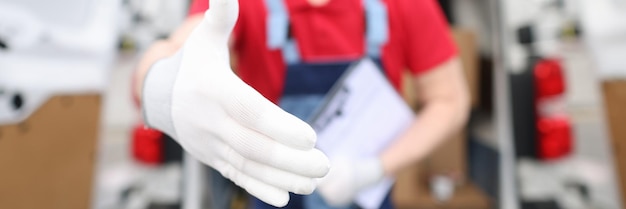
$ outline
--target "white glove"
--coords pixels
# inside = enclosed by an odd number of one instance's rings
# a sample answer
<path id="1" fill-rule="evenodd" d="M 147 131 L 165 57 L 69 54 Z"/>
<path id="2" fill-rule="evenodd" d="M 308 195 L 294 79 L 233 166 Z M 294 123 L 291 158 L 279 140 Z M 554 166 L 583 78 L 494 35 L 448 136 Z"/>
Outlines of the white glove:
<path id="1" fill-rule="evenodd" d="M 374 158 L 354 161 L 343 158 L 338 158 L 332 160 L 332 167 L 328 175 L 321 180 L 318 186 L 318 191 L 329 206 L 342 207 L 351 204 L 358 192 L 380 181 L 385 176 L 381 162 L 378 158 Z"/>
<path id="2" fill-rule="evenodd" d="M 206 11 L 204 19 L 192 32 L 178 53 L 153 65 L 145 79 L 142 95 L 145 121 L 149 126 L 162 131 L 173 137 L 185 150 L 202 162 L 212 167 L 254 196 L 274 206 L 285 206 L 289 199 L 288 191 L 298 194 L 311 194 L 315 188 L 315 178 L 323 177 L 329 170 L 329 161 L 321 151 L 314 149 L 316 134 L 310 126 L 276 106 L 237 77 L 230 68 L 227 42 L 238 16 L 238 0 L 210 0 L 210 10 Z"/>

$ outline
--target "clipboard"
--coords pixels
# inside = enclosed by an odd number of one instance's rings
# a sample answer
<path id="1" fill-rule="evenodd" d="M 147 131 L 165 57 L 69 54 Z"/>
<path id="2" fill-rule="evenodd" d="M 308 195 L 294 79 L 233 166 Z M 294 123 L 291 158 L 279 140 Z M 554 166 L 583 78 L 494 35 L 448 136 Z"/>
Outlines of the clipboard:
<path id="1" fill-rule="evenodd" d="M 413 112 L 389 82 L 378 65 L 371 60 L 366 58 L 351 65 L 332 88 L 320 106 L 313 114 L 309 122 L 318 135 L 317 147 L 327 155 L 331 161 L 338 158 L 359 159 L 376 157 L 404 131 L 411 125 L 415 117 Z M 355 202 L 363 208 L 379 208 L 390 190 L 395 179 L 386 176 L 382 181 L 358 193 Z"/>

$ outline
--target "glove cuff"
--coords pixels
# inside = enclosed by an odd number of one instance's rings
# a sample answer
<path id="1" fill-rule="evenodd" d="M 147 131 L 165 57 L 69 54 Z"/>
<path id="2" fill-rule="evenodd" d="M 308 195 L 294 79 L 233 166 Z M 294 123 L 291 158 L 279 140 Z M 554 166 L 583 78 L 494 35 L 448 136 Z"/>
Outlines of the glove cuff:
<path id="1" fill-rule="evenodd" d="M 182 55 L 182 51 L 178 51 L 174 56 L 159 60 L 152 65 L 144 79 L 142 94 L 142 106 L 144 121 L 147 126 L 161 131 L 176 139 L 176 135 L 172 119 L 172 94 L 179 68 Z"/>

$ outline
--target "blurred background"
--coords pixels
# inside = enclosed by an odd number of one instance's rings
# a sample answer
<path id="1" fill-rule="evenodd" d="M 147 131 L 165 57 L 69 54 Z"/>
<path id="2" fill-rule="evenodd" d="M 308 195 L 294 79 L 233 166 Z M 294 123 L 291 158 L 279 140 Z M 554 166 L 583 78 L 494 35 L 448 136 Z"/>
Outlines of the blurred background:
<path id="1" fill-rule="evenodd" d="M 626 89 L 626 0 L 439 0 L 459 49 L 472 97 L 472 115 L 467 127 L 426 159 L 399 174 L 392 198 L 399 208 L 485 209 L 490 208 L 517 209 L 620 209 L 626 196 L 626 122 Z M 205 168 L 186 162 L 180 149 L 172 140 L 143 128 L 140 112 L 131 93 L 133 73 L 142 52 L 154 41 L 166 37 L 185 20 L 190 1 L 184 0 L 0 0 L 0 208 L 89 208 L 102 209 L 125 208 L 141 209 L 172 208 L 209 208 L 210 201 Z M 232 202 L 232 208 L 245 208 L 245 197 Z M 418 107 L 414 98 L 405 96 L 412 107 Z"/>

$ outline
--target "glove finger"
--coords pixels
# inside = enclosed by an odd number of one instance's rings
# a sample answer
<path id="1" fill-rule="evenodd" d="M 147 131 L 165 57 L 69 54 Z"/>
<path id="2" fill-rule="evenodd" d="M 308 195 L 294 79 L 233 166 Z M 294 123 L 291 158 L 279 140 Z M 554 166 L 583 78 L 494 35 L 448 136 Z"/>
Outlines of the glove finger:
<path id="1" fill-rule="evenodd" d="M 288 204 L 289 199 L 289 195 L 287 191 L 271 186 L 253 178 L 245 174 L 238 170 L 230 164 L 225 162 L 221 162 L 214 166 L 223 176 L 233 181 L 235 184 L 244 189 L 250 194 L 256 197 L 262 201 L 274 206 L 279 207 L 283 207 Z"/>
<path id="2" fill-rule="evenodd" d="M 232 118 L 246 126 L 259 132 L 280 143 L 293 148 L 304 150 L 308 150 L 314 147 L 316 142 L 316 135 L 313 129 L 307 123 L 288 113 L 266 99 L 260 94 L 246 84 L 246 88 L 239 88 L 239 93 L 246 96 L 231 97 L 229 101 L 229 106 L 228 113 Z"/>
<path id="3" fill-rule="evenodd" d="M 245 158 L 234 150 L 230 148 L 226 149 L 222 149 L 216 150 L 219 157 L 223 159 L 220 159 L 229 163 L 238 170 L 245 174 L 246 174 L 253 178 L 270 185 L 293 193 L 305 195 L 310 194 L 314 191 L 316 184 L 315 180 L 311 178 L 284 171 L 273 167 L 249 160 Z M 216 146 L 225 146 L 222 141 L 217 141 Z"/>
<path id="4" fill-rule="evenodd" d="M 232 120 L 226 120 L 220 125 L 224 126 L 219 130 L 219 134 L 223 141 L 232 147 L 237 153 L 241 154 L 244 158 L 279 169 L 302 176 L 316 178 L 324 176 L 328 172 L 330 165 L 328 158 L 320 151 L 316 149 L 302 150 L 292 148 L 277 142 L 258 132 L 245 127 Z"/>
<path id="5" fill-rule="evenodd" d="M 326 175 L 330 168 L 330 164 L 324 153 L 317 149 L 313 149 L 306 151 L 298 150 L 287 147 L 280 144 L 270 153 L 268 153 L 270 156 L 267 164 L 274 167 L 288 171 L 291 171 L 297 174 L 314 178 L 320 178 Z"/>

